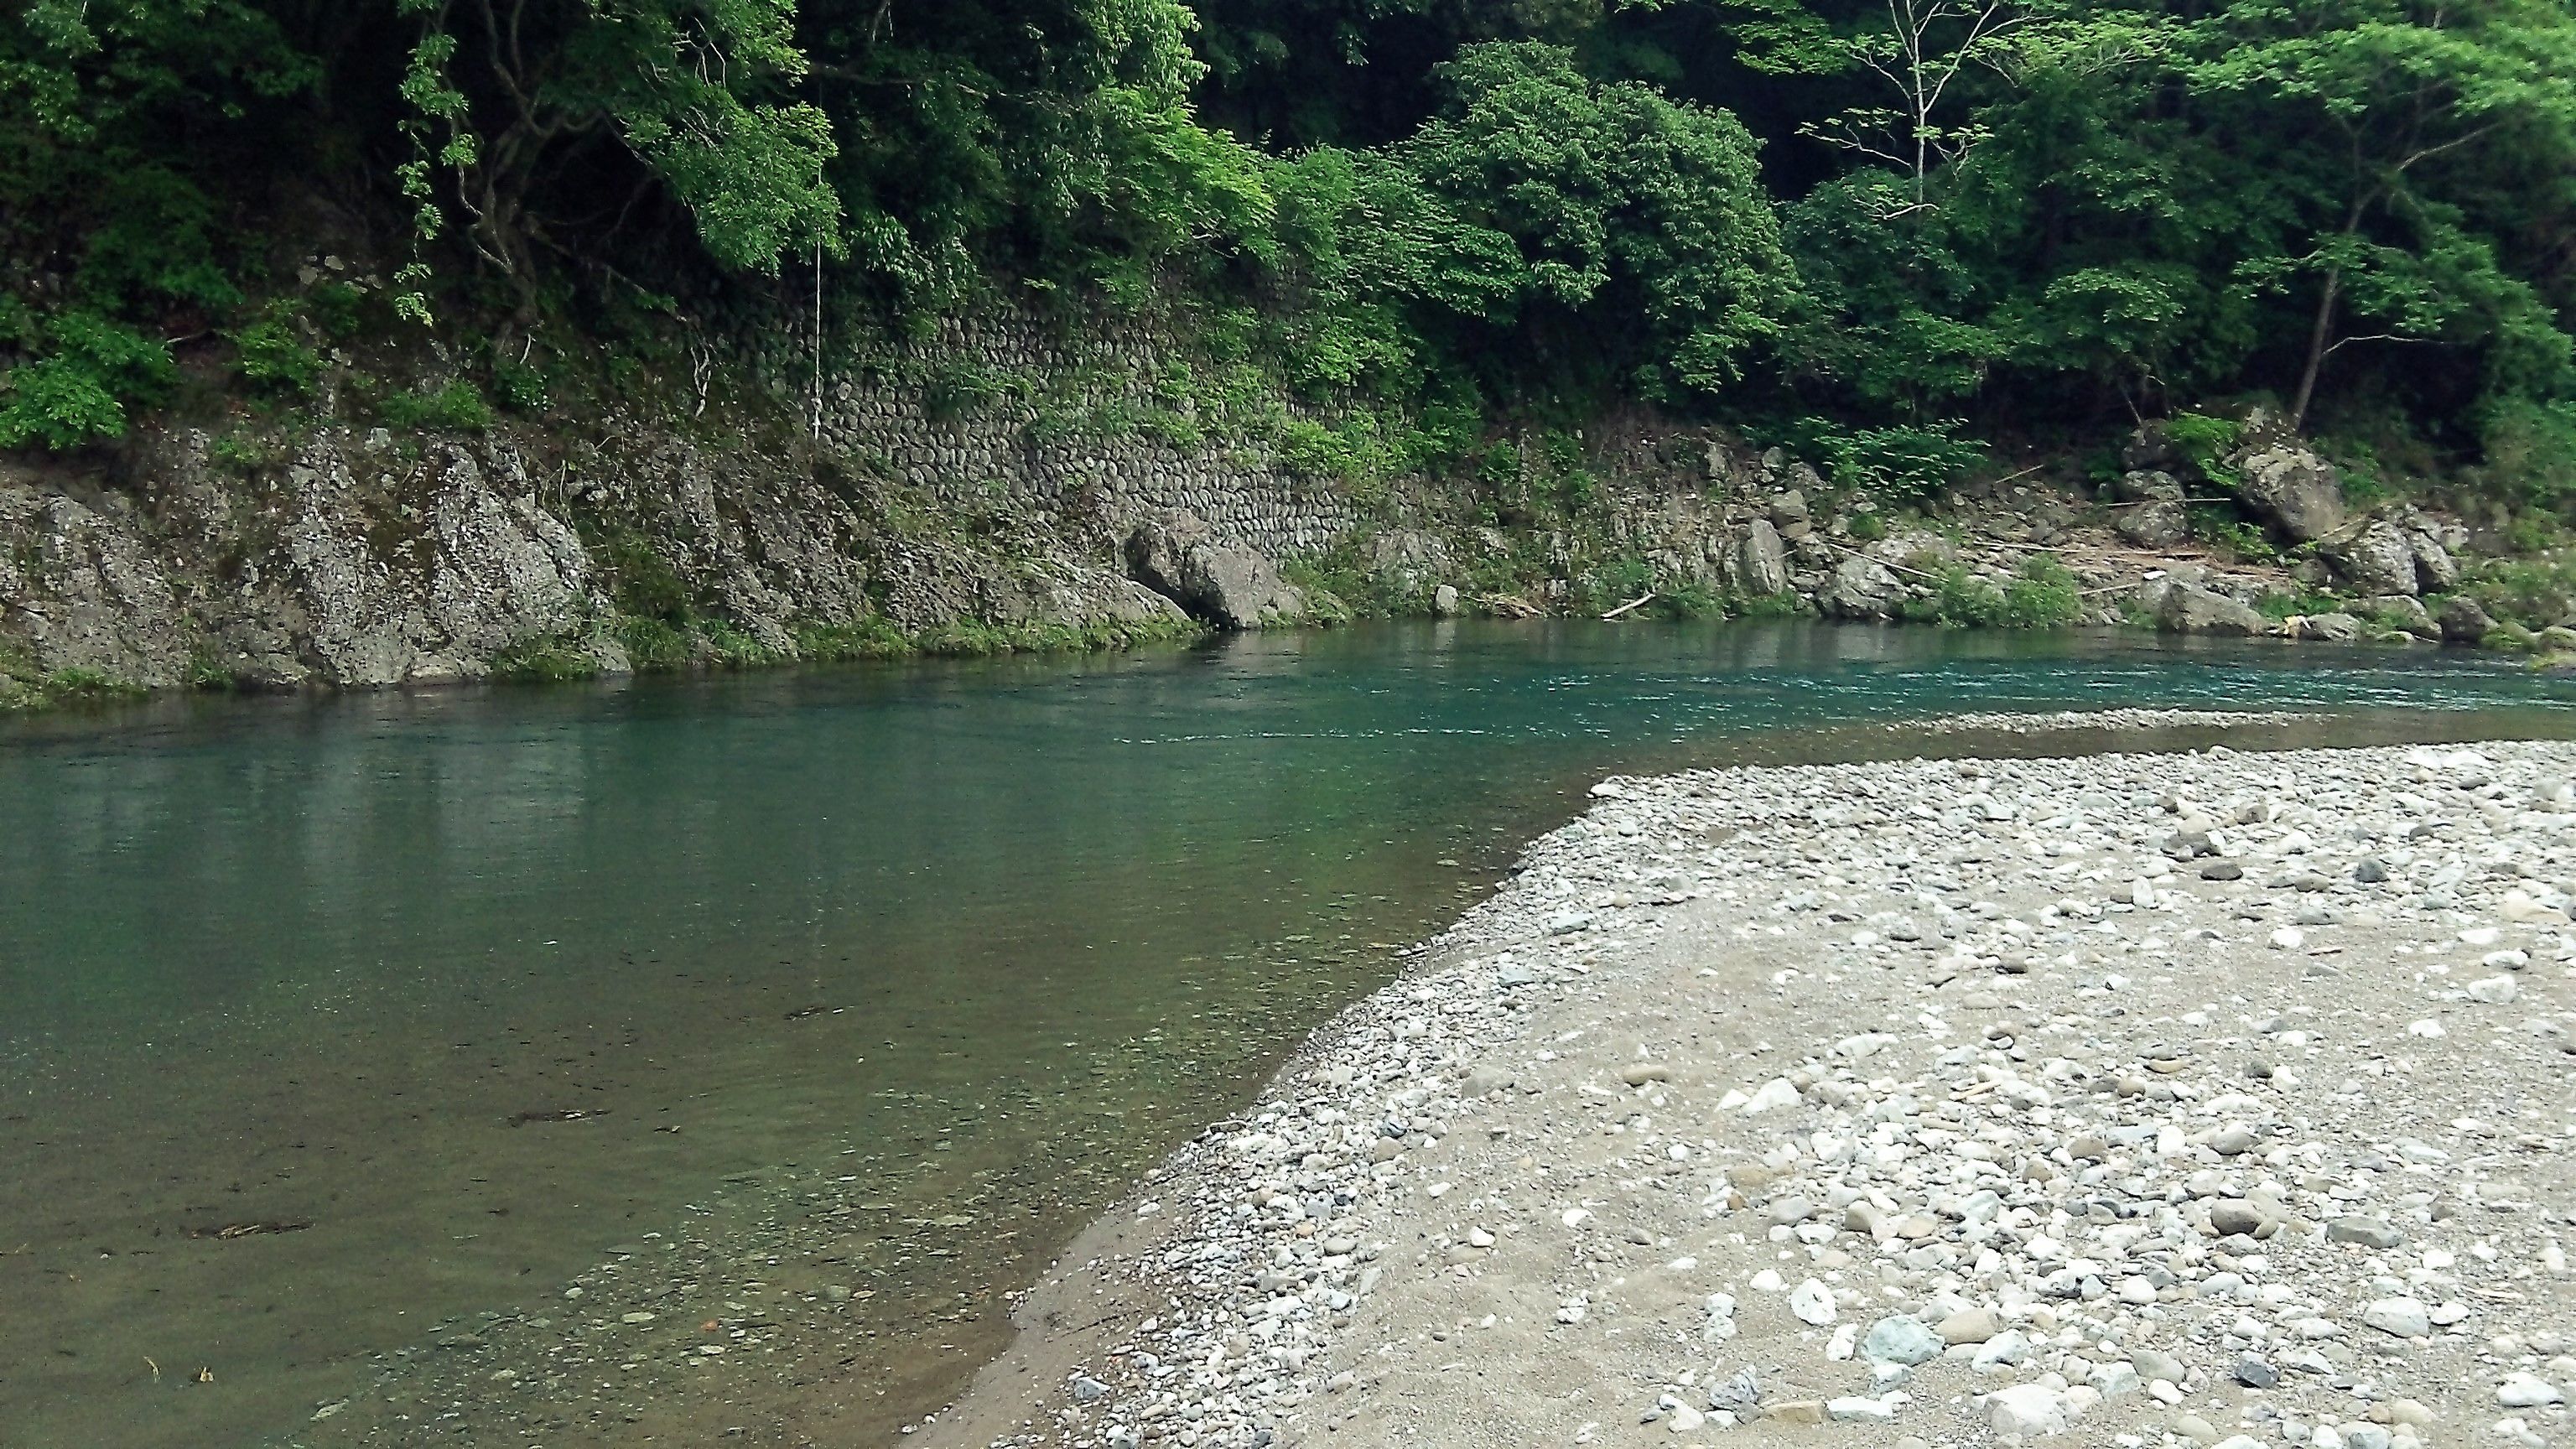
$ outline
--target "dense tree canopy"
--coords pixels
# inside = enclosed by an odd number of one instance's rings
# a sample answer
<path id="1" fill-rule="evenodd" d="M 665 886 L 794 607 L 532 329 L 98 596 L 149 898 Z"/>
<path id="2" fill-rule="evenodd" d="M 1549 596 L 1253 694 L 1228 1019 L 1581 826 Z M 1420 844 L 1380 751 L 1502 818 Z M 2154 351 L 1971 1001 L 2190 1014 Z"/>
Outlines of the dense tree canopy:
<path id="1" fill-rule="evenodd" d="M 2370 413 L 2463 456 L 2576 436 L 2576 9 L 2566 0 L 830 0 L 826 0 L 31 0 L 0 19 L 0 445 L 70 446 L 116 432 L 174 385 L 174 348 L 227 347 L 250 382 L 293 387 L 306 366 L 276 315 L 277 262 L 330 220 L 401 268 L 408 326 L 474 310 L 505 340 L 604 293 L 703 299 L 791 274 L 891 321 L 929 316 L 992 292 L 1252 308 L 1285 373 L 1308 389 L 1576 410 L 1632 399 L 1717 415 L 1828 414 L 1860 427 L 2079 426 L 2260 393 L 2316 426 Z"/>

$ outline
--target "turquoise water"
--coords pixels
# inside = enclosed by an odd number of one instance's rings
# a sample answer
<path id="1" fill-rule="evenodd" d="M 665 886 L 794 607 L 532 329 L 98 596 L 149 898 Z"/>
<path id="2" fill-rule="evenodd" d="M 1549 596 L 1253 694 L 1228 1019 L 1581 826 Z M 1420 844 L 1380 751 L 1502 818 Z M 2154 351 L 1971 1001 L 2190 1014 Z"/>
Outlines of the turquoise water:
<path id="1" fill-rule="evenodd" d="M 2576 687 L 2461 655 L 2254 645 L 2177 649 L 2135 636 L 1644 625 L 1425 625 L 1246 640 L 1184 653 L 832 670 L 609 686 L 175 702 L 119 716 L 43 719 L 0 734 L 0 1163 L 0 1445 L 599 1441 L 824 1422 L 858 1443 L 951 1388 L 1003 1331 L 998 1296 L 1175 1141 L 1218 1114 L 1324 1015 L 1394 970 L 1393 947 L 1435 930 L 1606 771 L 2022 745 L 1908 728 L 1936 714 L 2154 706 L 2334 713 L 2253 736 L 2252 744 L 2576 732 Z M 431 1343 L 481 1324 L 488 1354 L 550 1352 L 565 1279 L 652 1232 L 863 1287 L 827 1324 L 775 1327 L 766 1363 L 475 1391 Z M 779 1210 L 845 1179 L 876 1227 Z M 972 1243 L 940 1246 L 935 1219 L 971 1204 Z"/>

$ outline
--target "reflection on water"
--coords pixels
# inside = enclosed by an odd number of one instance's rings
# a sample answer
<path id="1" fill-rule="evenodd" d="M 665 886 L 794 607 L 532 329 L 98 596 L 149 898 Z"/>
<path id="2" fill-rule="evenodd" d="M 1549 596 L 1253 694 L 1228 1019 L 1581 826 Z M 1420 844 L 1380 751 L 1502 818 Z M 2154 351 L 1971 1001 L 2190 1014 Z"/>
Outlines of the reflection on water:
<path id="1" fill-rule="evenodd" d="M 473 1440 L 549 1428 L 565 1442 L 727 1428 L 747 1412 L 863 1438 L 948 1387 L 1000 1331 L 995 1295 L 1333 1008 L 1393 969 L 1391 946 L 1433 929 L 1606 769 L 1921 750 L 1877 725 L 1938 713 L 2144 705 L 2349 711 L 2332 736 L 2562 731 L 2563 685 L 2436 655 L 1813 627 L 1442 625 L 1249 640 L 1183 654 L 857 669 L 617 686 L 160 704 L 111 721 L 44 719 L 0 737 L 0 1295 L 0 1442 L 17 1445 Z M 725 1293 L 769 1293 L 755 1351 L 683 1372 L 677 1342 L 605 1346 L 563 1285 L 606 1264 L 593 1297 L 660 1294 L 673 1324 L 739 1320 Z M 494 1382 L 483 1365 L 508 1352 L 586 1368 Z"/>

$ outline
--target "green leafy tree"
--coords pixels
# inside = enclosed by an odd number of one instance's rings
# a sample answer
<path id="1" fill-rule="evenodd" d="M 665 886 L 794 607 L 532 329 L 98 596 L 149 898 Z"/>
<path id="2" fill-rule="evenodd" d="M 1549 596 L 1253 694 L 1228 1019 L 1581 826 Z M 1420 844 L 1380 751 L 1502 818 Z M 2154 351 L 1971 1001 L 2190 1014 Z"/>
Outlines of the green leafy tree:
<path id="1" fill-rule="evenodd" d="M 2576 16 L 2562 0 L 2329 0 L 2292 6 L 2239 0 L 2196 24 L 2189 82 L 2204 102 L 2255 124 L 2269 144 L 2292 141 L 2300 163 L 2290 177 L 2312 216 L 2303 248 L 2247 260 L 2245 276 L 2269 287 L 2304 279 L 2314 291 L 2306 344 L 2288 412 L 2294 425 L 2306 418 L 2326 361 L 2349 345 L 2438 341 L 2466 325 L 2502 325 L 2519 345 L 2565 356 L 2538 298 L 2498 269 L 2493 245 L 2476 234 L 2443 183 L 2460 179 L 2450 162 L 2476 163 L 2479 148 L 2548 158 L 2561 168 L 2576 160 Z"/>
<path id="2" fill-rule="evenodd" d="M 1467 45 L 1497 40 L 1536 40 L 1571 46 L 1599 36 L 1612 6 L 1607 0 L 1200 0 L 1195 8 L 1204 25 L 1200 48 L 1210 67 L 1205 93 L 1209 115 L 1220 125 L 1284 148 L 1326 144 L 1361 146 L 1391 144 L 1412 133 L 1438 106 L 1441 92 L 1433 73 Z"/>
<path id="3" fill-rule="evenodd" d="M 859 275 L 890 305 L 907 312 L 941 309 L 997 271 L 1044 283 L 1109 281 L 1131 291 L 1178 250 L 1224 246 L 1267 229 L 1270 203 L 1257 154 L 1230 137 L 1197 125 L 1189 97 L 1205 70 L 1189 46 L 1195 17 L 1175 0 L 807 0 L 800 31 L 818 58 L 812 85 L 843 146 L 834 174 Z"/>
<path id="4" fill-rule="evenodd" d="M 1929 207 L 1933 173 L 1957 162 L 1988 133 L 1974 117 L 1971 93 L 1981 73 L 2009 74 L 2048 18 L 2038 8 L 2008 0 L 1887 0 L 1845 19 L 1794 0 L 1742 0 L 1752 17 L 1733 27 L 1748 46 L 1747 63 L 1769 73 L 1863 78 L 1884 99 L 1853 104 L 1803 123 L 1803 132 L 1861 157 L 1891 166 L 1909 182 L 1910 199 L 1896 214 Z"/>
<path id="5" fill-rule="evenodd" d="M 1716 391 L 1739 378 L 1756 350 L 1777 335 L 1794 274 L 1759 179 L 1753 141 L 1729 115 L 1675 103 L 1642 83 L 1596 84 L 1579 73 L 1570 50 L 1530 42 L 1470 45 L 1442 72 L 1449 103 L 1411 139 L 1387 151 L 1352 157 L 1347 174 L 1319 164 L 1308 174 L 1334 185 L 1337 264 L 1367 292 L 1408 300 L 1429 326 L 1450 331 L 1458 356 L 1516 359 L 1521 378 L 1588 395 L 1607 385 L 1661 398 Z M 1311 198 L 1302 214 L 1315 227 Z"/>
<path id="6" fill-rule="evenodd" d="M 311 89 L 319 69 L 262 7 L 239 0 L 34 0 L 0 17 L 0 261 L 0 447 L 36 442 L 63 449 L 126 431 L 130 406 L 157 400 L 176 375 L 166 337 L 198 334 L 242 296 L 232 276 L 236 260 L 219 195 L 227 171 L 246 159 L 237 137 Z"/>
<path id="7" fill-rule="evenodd" d="M 809 247 L 837 248 L 837 202 L 824 173 L 836 149 L 829 119 L 789 89 L 808 71 L 807 57 L 795 42 L 795 0 L 395 0 L 420 26 L 400 88 L 418 149 L 401 173 L 424 244 L 443 227 L 442 199 L 463 211 L 474 252 L 518 288 L 523 323 L 537 312 L 538 250 L 559 245 L 538 202 L 604 140 L 622 145 L 691 217 L 706 252 L 727 267 L 773 272 L 786 256 Z M 452 179 L 443 199 L 430 185 L 433 169 Z M 416 314 L 424 304 L 416 288 L 407 301 Z"/>

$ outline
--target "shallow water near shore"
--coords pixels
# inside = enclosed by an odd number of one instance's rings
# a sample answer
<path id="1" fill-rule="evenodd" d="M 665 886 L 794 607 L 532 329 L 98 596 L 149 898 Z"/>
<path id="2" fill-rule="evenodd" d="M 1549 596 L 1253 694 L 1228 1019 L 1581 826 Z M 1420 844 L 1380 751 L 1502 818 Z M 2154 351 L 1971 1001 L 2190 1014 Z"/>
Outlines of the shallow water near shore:
<path id="1" fill-rule="evenodd" d="M 2486 660 L 2423 652 L 1823 627 L 1451 624 L 1249 639 L 1182 653 L 839 669 L 629 685 L 179 702 L 0 732 L 0 1357 L 0 1445 L 698 1442 L 738 1427 L 749 1443 L 874 1443 L 955 1388 L 1008 1330 L 1003 1297 L 1175 1142 L 1223 1114 L 1315 1024 L 1398 969 L 1397 947 L 1440 928 L 1603 773 L 1713 764 L 2070 748 L 2070 737 L 1917 728 L 1936 715 L 2125 707 L 2324 712 L 2227 736 L 2241 746 L 2576 734 L 2576 687 Z M 2077 734 L 2082 748 L 2203 743 L 2213 731 Z"/>

